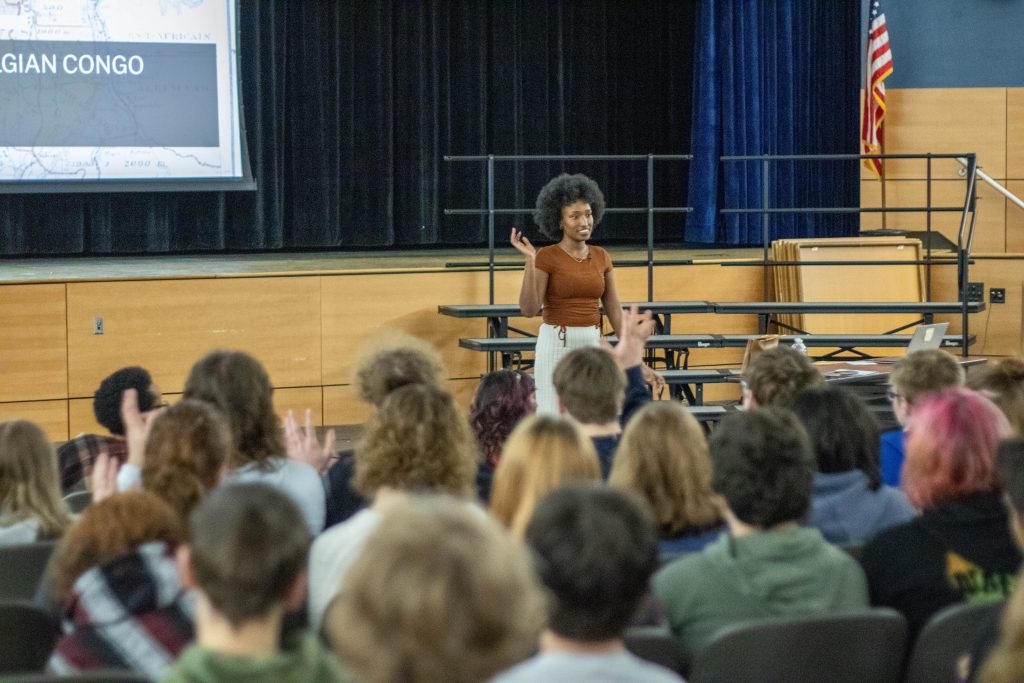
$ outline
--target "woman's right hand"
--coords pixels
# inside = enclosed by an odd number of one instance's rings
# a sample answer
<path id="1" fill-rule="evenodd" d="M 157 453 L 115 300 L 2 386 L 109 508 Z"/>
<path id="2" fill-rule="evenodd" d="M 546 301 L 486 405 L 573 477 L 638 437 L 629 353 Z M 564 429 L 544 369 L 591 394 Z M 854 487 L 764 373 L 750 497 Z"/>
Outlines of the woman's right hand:
<path id="1" fill-rule="evenodd" d="M 536 249 L 522 232 L 513 227 L 511 234 L 511 244 L 522 254 L 529 259 L 535 259 L 537 251 Z"/>

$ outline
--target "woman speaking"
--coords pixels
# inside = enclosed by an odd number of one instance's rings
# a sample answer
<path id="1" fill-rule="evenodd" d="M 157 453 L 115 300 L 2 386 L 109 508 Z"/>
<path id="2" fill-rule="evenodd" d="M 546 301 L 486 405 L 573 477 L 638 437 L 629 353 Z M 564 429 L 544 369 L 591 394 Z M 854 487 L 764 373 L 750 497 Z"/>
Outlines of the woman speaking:
<path id="1" fill-rule="evenodd" d="M 621 309 L 616 289 L 611 258 L 605 249 L 587 243 L 605 211 L 605 200 L 597 184 L 587 176 L 562 174 L 547 183 L 537 197 L 534 219 L 542 234 L 558 243 L 537 250 L 519 230 L 512 229 L 511 244 L 525 256 L 525 268 L 519 303 L 522 314 L 529 317 L 543 311 L 543 322 L 539 331 L 535 355 L 535 374 L 537 413 L 558 413 L 552 374 L 559 360 L 572 349 L 599 345 L 601 330 L 601 303 L 615 333 L 620 334 Z"/>

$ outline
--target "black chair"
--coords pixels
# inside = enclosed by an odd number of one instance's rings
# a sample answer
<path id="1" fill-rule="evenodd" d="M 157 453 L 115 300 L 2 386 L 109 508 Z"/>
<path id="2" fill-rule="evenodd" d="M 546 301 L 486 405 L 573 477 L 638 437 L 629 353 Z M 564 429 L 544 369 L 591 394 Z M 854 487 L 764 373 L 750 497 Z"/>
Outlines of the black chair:
<path id="1" fill-rule="evenodd" d="M 907 638 L 907 624 L 902 615 L 890 609 L 873 609 L 854 613 L 814 617 L 784 618 L 742 623 L 722 629 L 695 657 L 688 680 L 692 683 L 878 683 L 898 683 L 901 678 Z"/>
<path id="2" fill-rule="evenodd" d="M 0 674 L 42 671 L 57 641 L 59 626 L 53 618 L 44 611 L 24 603 L 10 602 L 0 602 Z M 5 675 L 3 681 L 10 680 Z"/>
<path id="3" fill-rule="evenodd" d="M 63 676 L 54 674 L 27 674 L 3 677 L 3 683 L 150 683 L 151 679 L 141 674 L 119 670 L 99 670 L 90 672 Z"/>
<path id="4" fill-rule="evenodd" d="M 684 659 L 680 651 L 676 640 L 667 625 L 660 626 L 636 626 L 628 628 L 624 634 L 624 641 L 627 649 L 635 655 L 641 658 L 677 672 L 682 672 L 684 664 Z"/>
<path id="5" fill-rule="evenodd" d="M 32 602 L 50 557 L 56 545 L 56 541 L 44 541 L 40 542 L 0 547 L 0 600 Z"/>
<path id="6" fill-rule="evenodd" d="M 82 490 L 71 493 L 65 496 L 64 500 L 72 514 L 78 514 L 85 510 L 92 502 L 92 492 L 87 490 Z"/>
<path id="7" fill-rule="evenodd" d="M 958 604 L 945 608 L 933 616 L 924 627 L 913 648 L 907 670 L 906 683 L 954 683 L 960 680 L 958 673 L 958 659 L 969 652 L 977 636 L 987 623 L 996 618 L 1003 606 L 1002 601 L 993 604 L 979 605 Z"/>

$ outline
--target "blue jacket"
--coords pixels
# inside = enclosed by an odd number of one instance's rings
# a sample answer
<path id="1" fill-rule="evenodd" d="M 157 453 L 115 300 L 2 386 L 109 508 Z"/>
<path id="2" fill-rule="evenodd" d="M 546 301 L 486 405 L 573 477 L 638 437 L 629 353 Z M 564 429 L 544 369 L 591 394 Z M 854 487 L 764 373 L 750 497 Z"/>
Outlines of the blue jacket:
<path id="1" fill-rule="evenodd" d="M 901 482 L 901 471 L 905 453 L 905 446 L 906 432 L 901 428 L 882 433 L 880 440 L 880 467 L 883 483 L 890 486 L 899 486 Z"/>
<path id="2" fill-rule="evenodd" d="M 883 486 L 874 491 L 869 488 L 867 475 L 858 469 L 846 472 L 827 474 L 817 473 L 814 478 L 809 523 L 821 531 L 827 541 L 839 544 L 863 544 L 885 529 L 912 519 L 916 516 L 916 511 L 902 491 L 888 486 Z"/>

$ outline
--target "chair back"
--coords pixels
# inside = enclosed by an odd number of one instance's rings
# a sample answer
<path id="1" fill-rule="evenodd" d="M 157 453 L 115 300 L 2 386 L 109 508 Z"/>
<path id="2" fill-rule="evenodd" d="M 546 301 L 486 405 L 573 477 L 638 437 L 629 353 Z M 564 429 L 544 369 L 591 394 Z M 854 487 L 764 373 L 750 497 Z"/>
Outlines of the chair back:
<path id="1" fill-rule="evenodd" d="M 31 672 L 38 672 L 43 670 L 57 641 L 59 626 L 54 618 L 42 610 L 25 603 L 11 602 L 0 602 L 0 674 Z M 8 681 L 8 677 L 4 675 L 3 680 Z"/>
<path id="2" fill-rule="evenodd" d="M 901 678 L 907 638 L 907 623 L 901 614 L 889 609 L 872 609 L 848 614 L 764 620 L 739 624 L 722 629 L 696 656 L 688 680 L 692 683 L 790 683 L 794 681 L 819 681 L 831 683 L 898 683 Z"/>
<path id="3" fill-rule="evenodd" d="M 75 514 L 79 514 L 85 510 L 92 502 L 92 492 L 87 490 L 82 490 L 68 494 L 63 498 L 71 513 Z"/>
<path id="4" fill-rule="evenodd" d="M 639 657 L 679 673 L 683 672 L 684 660 L 676 640 L 667 625 L 659 626 L 637 626 L 628 628 L 624 634 L 625 646 L 630 652 Z"/>
<path id="5" fill-rule="evenodd" d="M 925 625 L 913 648 L 907 670 L 906 683 L 955 683 L 960 680 L 958 673 L 958 659 L 969 652 L 982 628 L 998 615 L 1003 605 L 1003 601 L 992 604 L 978 605 L 959 604 L 948 607 L 935 614 Z"/>
<path id="6" fill-rule="evenodd" d="M 21 544 L 0 547 L 0 600 L 31 602 L 41 581 L 47 564 L 56 546 L 57 541 L 41 541 L 33 543 Z"/>

